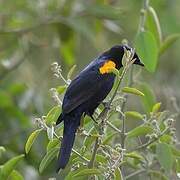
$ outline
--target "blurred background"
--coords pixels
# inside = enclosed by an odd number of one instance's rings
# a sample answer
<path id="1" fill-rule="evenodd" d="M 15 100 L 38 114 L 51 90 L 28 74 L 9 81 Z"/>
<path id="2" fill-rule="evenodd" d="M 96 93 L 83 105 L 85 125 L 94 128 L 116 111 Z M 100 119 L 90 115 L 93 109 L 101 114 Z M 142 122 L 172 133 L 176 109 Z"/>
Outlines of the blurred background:
<path id="1" fill-rule="evenodd" d="M 77 65 L 76 74 L 101 52 L 116 44 L 120 44 L 126 38 L 132 47 L 137 33 L 142 2 L 141 0 L 78 0 L 0 0 L 0 146 L 4 146 L 7 150 L 4 156 L 0 160 L 0 165 L 10 158 L 24 152 L 24 145 L 29 134 L 35 129 L 33 118 L 45 115 L 54 104 L 49 92 L 50 88 L 63 84 L 62 80 L 55 79 L 50 69 L 51 63 L 57 61 L 62 67 L 64 76 L 75 63 Z M 167 109 L 174 111 L 171 101 L 171 97 L 175 97 L 179 104 L 180 94 L 180 41 L 176 41 L 158 60 L 158 66 L 155 73 L 149 73 L 145 68 L 141 73 L 139 79 L 150 86 L 157 101 L 161 101 L 163 105 L 163 109 Z M 164 39 L 169 34 L 180 33 L 180 0 L 161 0 L 155 1 L 151 0 L 150 4 L 156 11 L 158 15 Z M 19 168 L 25 179 L 45 179 L 51 177 L 52 169 L 40 176 L 38 172 L 38 165 L 45 152 L 46 146 L 46 134 L 39 137 L 38 142 L 33 147 L 30 154 L 25 159 Z M 129 106 L 143 113 L 145 110 L 139 101 L 137 99 L 130 101 Z M 178 121 L 177 125 L 180 129 L 180 124 Z"/>

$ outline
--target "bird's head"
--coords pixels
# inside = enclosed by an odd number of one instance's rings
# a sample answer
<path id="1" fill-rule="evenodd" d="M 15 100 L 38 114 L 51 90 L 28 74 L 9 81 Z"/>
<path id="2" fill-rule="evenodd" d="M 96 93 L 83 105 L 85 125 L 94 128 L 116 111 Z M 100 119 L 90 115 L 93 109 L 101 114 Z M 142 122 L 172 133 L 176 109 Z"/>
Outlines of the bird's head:
<path id="1" fill-rule="evenodd" d="M 114 46 L 110 49 L 103 53 L 103 56 L 105 56 L 110 59 L 114 61 L 116 65 L 116 68 L 119 69 L 123 66 L 122 63 L 122 59 L 126 48 L 126 50 L 131 50 L 132 48 L 126 45 L 117 45 L 115 46 Z M 144 65 L 141 61 L 136 52 L 135 51 L 133 59 L 137 59 L 134 62 L 134 64 L 141 65 L 139 66 L 144 66 Z"/>

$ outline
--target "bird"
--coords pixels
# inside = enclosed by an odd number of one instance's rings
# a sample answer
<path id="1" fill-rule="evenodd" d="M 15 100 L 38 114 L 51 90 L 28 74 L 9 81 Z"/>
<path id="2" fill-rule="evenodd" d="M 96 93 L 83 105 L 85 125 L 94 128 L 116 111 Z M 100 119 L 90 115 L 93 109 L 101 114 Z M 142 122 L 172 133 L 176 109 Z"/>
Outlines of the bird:
<path id="1" fill-rule="evenodd" d="M 60 169 L 64 169 L 69 161 L 74 142 L 77 129 L 80 125 L 81 117 L 86 115 L 91 117 L 93 120 L 93 114 L 95 110 L 102 102 L 110 92 L 113 86 L 115 79 L 115 75 L 112 71 L 112 68 L 121 69 L 119 68 L 123 67 L 122 60 L 125 50 L 132 50 L 131 46 L 125 45 L 116 45 L 101 54 L 96 58 L 86 67 L 72 80 L 65 93 L 63 100 L 62 107 L 62 111 L 55 125 L 57 125 L 62 122 L 64 123 L 63 137 L 58 157 L 57 164 L 57 173 Z M 133 59 L 135 59 L 134 63 L 141 66 L 145 66 L 141 61 L 136 52 L 135 51 Z"/>

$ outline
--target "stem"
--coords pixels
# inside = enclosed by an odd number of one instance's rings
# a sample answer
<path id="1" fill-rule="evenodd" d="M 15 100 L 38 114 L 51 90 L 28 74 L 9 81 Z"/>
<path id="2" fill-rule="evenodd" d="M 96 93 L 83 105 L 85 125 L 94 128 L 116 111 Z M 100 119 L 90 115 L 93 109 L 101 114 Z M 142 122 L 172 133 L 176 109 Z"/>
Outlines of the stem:
<path id="1" fill-rule="evenodd" d="M 88 168 L 90 168 L 94 167 L 95 158 L 96 158 L 97 151 L 99 147 L 99 141 L 98 143 L 99 139 L 97 136 L 95 143 L 93 152 L 92 157 L 88 164 Z"/>
<path id="2" fill-rule="evenodd" d="M 112 128 L 112 129 L 120 134 L 122 134 L 122 130 L 121 132 L 118 128 L 108 121 L 107 120 L 107 125 Z"/>
<path id="3" fill-rule="evenodd" d="M 114 99 L 117 93 L 121 83 L 124 77 L 124 76 L 126 73 L 128 69 L 128 66 L 124 67 L 124 68 L 121 75 L 119 79 L 119 81 L 115 90 L 110 100 L 108 105 L 110 106 Z"/>
<path id="4" fill-rule="evenodd" d="M 126 180 L 138 175 L 143 173 L 147 171 L 144 169 L 137 171 L 129 175 L 124 178 Z"/>
<path id="5" fill-rule="evenodd" d="M 125 144 L 126 132 L 125 121 L 125 117 L 126 116 L 122 115 L 122 135 L 121 133 L 122 144 L 121 142 L 122 149 L 125 149 Z M 122 159 L 123 159 L 123 158 L 122 157 Z"/>
<path id="6" fill-rule="evenodd" d="M 118 167 L 121 167 L 125 162 L 126 161 L 121 161 L 121 157 L 118 158 L 118 159 L 111 168 L 113 170 L 114 170 Z M 111 176 L 112 170 L 107 177 L 106 176 L 105 180 L 109 180 Z M 122 180 L 124 180 L 123 178 Z"/>
<path id="7" fill-rule="evenodd" d="M 121 146 L 123 150 L 126 148 L 125 147 L 126 131 L 125 120 L 125 116 L 123 112 L 125 107 L 125 105 L 127 101 L 128 95 L 126 94 L 124 98 L 125 98 L 125 99 L 122 104 L 121 107 L 122 114 L 121 112 L 120 117 L 121 119 L 122 117 L 122 123 L 121 138 Z M 128 86 L 132 86 L 133 82 L 133 66 L 131 66 L 130 71 L 129 78 L 129 82 Z M 122 162 L 124 159 L 124 151 L 123 152 L 122 150 L 121 157 L 122 155 L 121 160 Z M 121 170 L 123 174 L 123 167 L 121 167 Z"/>
<path id="8" fill-rule="evenodd" d="M 62 74 L 60 73 L 59 75 L 62 80 L 63 80 L 66 85 L 69 85 L 68 81 L 64 78 Z"/>
<path id="9" fill-rule="evenodd" d="M 155 142 L 166 133 L 169 131 L 169 127 L 167 128 L 156 138 L 155 138 L 148 142 L 138 147 L 131 150 L 132 151 L 142 150 L 150 145 Z"/>
<path id="10" fill-rule="evenodd" d="M 138 29 L 138 33 L 144 30 L 145 23 L 146 19 L 146 13 L 149 6 L 149 0 L 144 0 L 143 4 L 143 8 L 141 9 L 140 20 L 139 26 Z"/>
<path id="11" fill-rule="evenodd" d="M 131 87 L 133 84 L 134 83 L 133 78 L 133 66 L 131 66 L 130 69 L 129 80 L 128 87 Z M 124 97 L 124 99 L 121 106 L 121 111 L 124 112 L 125 105 L 129 96 L 127 95 L 129 94 L 125 94 Z M 123 114 L 120 114 L 120 119 L 122 115 Z"/>
<path id="12" fill-rule="evenodd" d="M 0 74 L 0 80 L 2 80 L 10 73 L 15 70 L 26 60 L 27 60 L 27 55 L 29 55 L 29 52 L 24 52 L 23 56 L 21 57 L 20 58 L 20 59 L 14 61 L 16 62 L 11 63 L 11 67 L 7 68 L 9 69 L 4 68 Z"/>

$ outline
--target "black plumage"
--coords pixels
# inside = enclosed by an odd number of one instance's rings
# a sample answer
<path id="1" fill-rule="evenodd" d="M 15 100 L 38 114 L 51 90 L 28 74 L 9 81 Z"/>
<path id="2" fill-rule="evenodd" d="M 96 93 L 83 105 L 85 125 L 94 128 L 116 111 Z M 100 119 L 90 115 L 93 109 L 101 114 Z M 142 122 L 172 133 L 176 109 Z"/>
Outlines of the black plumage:
<path id="1" fill-rule="evenodd" d="M 123 45 L 117 45 L 103 53 L 93 61 L 83 70 L 75 78 L 68 87 L 63 100 L 62 112 L 57 122 L 57 124 L 64 122 L 64 127 L 63 138 L 58 159 L 57 170 L 65 168 L 65 167 L 69 160 L 74 141 L 76 131 L 80 124 L 80 119 L 83 114 L 88 115 L 92 117 L 95 110 L 99 105 L 105 98 L 111 90 L 114 84 L 115 76 L 113 73 L 100 73 L 100 69 L 104 64 L 110 60 L 114 63 L 116 68 L 119 69 L 123 66 L 122 63 L 122 58 L 124 54 L 124 49 L 130 50 L 130 47 Z M 134 57 L 136 59 L 134 63 L 135 64 L 143 65 L 135 52 Z"/>

